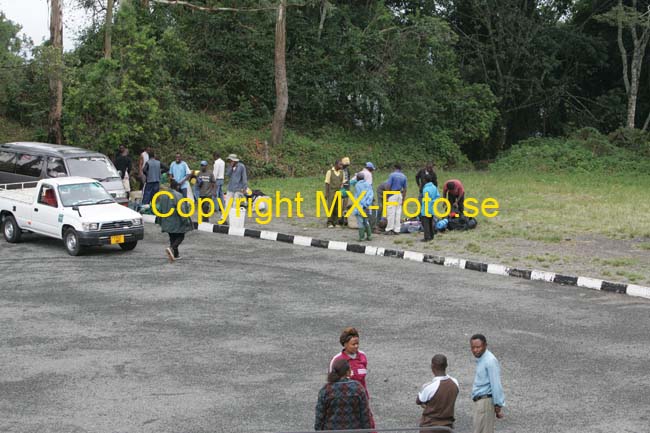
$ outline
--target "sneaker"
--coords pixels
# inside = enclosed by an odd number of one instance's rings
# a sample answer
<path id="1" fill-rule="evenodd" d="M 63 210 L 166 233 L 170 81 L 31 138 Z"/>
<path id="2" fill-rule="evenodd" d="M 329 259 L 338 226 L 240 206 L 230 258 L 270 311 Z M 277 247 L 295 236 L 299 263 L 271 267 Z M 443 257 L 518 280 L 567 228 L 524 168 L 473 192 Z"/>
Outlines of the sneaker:
<path id="1" fill-rule="evenodd" d="M 172 249 L 168 247 L 168 248 L 165 249 L 165 251 L 168 257 L 170 263 L 174 262 L 176 259 L 174 256 Z"/>
<path id="2" fill-rule="evenodd" d="M 332 224 L 329 224 L 328 223 L 327 228 L 333 228 L 336 227 Z"/>

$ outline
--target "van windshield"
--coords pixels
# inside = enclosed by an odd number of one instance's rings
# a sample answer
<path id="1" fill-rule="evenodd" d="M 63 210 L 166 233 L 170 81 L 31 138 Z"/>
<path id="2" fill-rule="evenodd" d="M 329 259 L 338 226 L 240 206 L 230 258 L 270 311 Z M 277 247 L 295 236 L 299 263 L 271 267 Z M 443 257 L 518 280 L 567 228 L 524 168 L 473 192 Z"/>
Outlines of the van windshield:
<path id="1" fill-rule="evenodd" d="M 94 182 L 92 183 L 87 183 L 64 185 L 60 185 L 58 188 L 62 203 L 65 207 L 111 203 L 115 202 L 111 196 L 99 182 Z"/>
<path id="2" fill-rule="evenodd" d="M 100 181 L 105 181 L 113 179 L 119 179 L 119 175 L 111 161 L 104 157 L 100 156 L 88 156 L 86 157 L 81 157 L 69 158 L 66 160 L 68 164 L 70 175 L 75 176 L 88 177 L 96 179 Z"/>

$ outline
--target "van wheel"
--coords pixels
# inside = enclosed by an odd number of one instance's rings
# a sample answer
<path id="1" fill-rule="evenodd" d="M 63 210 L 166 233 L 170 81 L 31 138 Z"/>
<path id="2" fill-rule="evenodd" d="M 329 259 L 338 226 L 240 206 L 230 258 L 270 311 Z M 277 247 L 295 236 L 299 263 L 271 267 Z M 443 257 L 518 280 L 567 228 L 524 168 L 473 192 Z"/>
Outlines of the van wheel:
<path id="1" fill-rule="evenodd" d="M 17 224 L 15 218 L 11 215 L 7 215 L 3 221 L 2 226 L 2 230 L 5 240 L 10 243 L 16 243 L 20 241 L 22 232 Z"/>
<path id="2" fill-rule="evenodd" d="M 137 245 L 137 241 L 133 241 L 131 242 L 127 242 L 119 244 L 120 248 L 125 251 L 130 251 L 134 249 Z"/>
<path id="3" fill-rule="evenodd" d="M 68 253 L 72 256 L 78 256 L 81 252 L 82 248 L 79 242 L 79 238 L 77 232 L 72 228 L 68 228 L 65 232 L 63 237 L 64 245 Z"/>

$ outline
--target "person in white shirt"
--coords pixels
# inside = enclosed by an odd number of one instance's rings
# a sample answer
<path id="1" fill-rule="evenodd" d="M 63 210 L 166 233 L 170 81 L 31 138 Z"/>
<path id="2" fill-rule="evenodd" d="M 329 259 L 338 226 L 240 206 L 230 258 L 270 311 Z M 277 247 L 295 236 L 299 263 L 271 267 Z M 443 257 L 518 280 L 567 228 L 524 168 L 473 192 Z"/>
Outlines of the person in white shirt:
<path id="1" fill-rule="evenodd" d="M 223 190 L 225 170 L 225 164 L 224 160 L 220 158 L 219 152 L 214 152 L 214 157 L 215 159 L 213 167 L 213 173 L 215 180 L 216 184 L 215 191 L 213 198 L 215 206 L 215 211 L 219 211 L 219 206 L 217 202 L 217 198 L 221 202 L 223 207 Z"/>
<path id="2" fill-rule="evenodd" d="M 138 174 L 142 184 L 144 190 L 144 186 L 146 183 L 146 174 L 144 174 L 143 169 L 145 165 L 149 160 L 150 158 L 150 154 L 152 149 L 150 145 L 147 145 L 144 149 L 142 153 L 140 154 Z"/>

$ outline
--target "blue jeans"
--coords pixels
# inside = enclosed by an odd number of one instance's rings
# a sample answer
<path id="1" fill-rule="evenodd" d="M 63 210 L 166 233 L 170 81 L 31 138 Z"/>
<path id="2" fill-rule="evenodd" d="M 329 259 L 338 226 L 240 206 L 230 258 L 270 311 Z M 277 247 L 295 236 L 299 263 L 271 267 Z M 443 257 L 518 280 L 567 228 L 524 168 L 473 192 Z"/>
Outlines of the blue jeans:
<path id="1" fill-rule="evenodd" d="M 143 193 L 142 202 L 143 205 L 147 205 L 150 204 L 153 197 L 159 190 L 159 187 L 160 183 L 158 182 L 147 182 L 145 185 Z"/>
<path id="2" fill-rule="evenodd" d="M 221 202 L 221 206 L 224 206 L 223 199 L 223 189 L 224 179 L 217 179 L 216 182 L 216 190 L 213 199 L 215 203 L 215 210 L 217 213 L 220 209 L 219 205 L 217 201 Z"/>
<path id="3" fill-rule="evenodd" d="M 187 188 L 179 188 L 179 191 L 184 199 L 185 198 L 187 197 Z"/>

